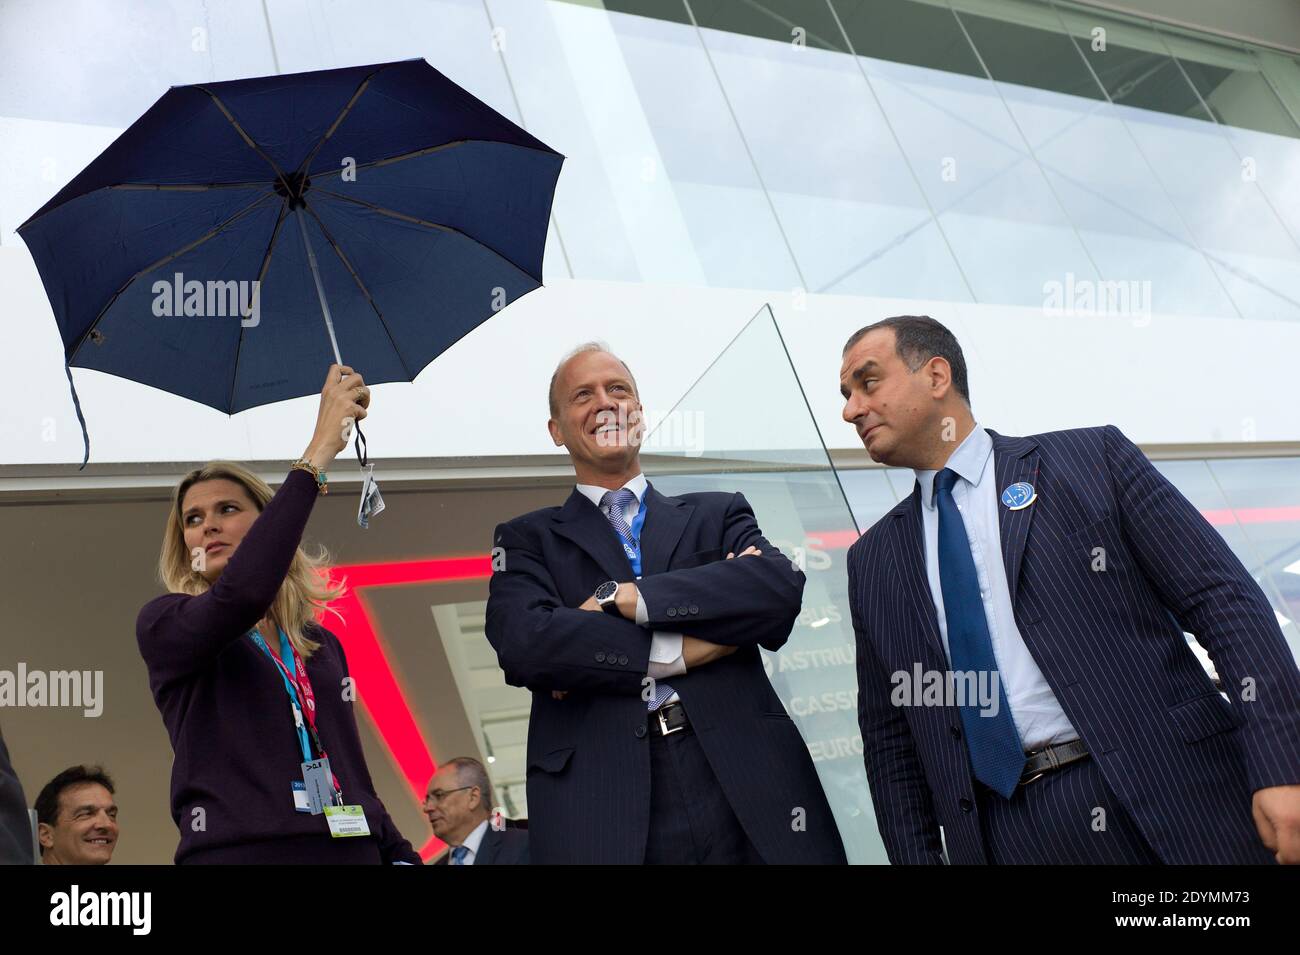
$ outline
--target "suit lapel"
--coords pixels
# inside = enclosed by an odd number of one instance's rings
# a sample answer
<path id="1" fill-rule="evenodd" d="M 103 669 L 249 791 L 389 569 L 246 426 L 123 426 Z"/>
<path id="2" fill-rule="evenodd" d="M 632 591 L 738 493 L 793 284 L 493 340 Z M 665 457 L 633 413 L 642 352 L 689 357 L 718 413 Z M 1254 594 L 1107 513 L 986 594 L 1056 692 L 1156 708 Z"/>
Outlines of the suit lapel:
<path id="1" fill-rule="evenodd" d="M 928 582 L 924 550 L 924 528 L 921 509 L 919 484 L 905 502 L 906 507 L 894 513 L 896 556 L 906 598 L 917 615 L 924 634 L 945 660 L 946 656 L 939 630 L 933 598 Z"/>
<path id="2" fill-rule="evenodd" d="M 1036 485 L 1038 474 L 1038 456 L 1035 442 L 1026 438 L 1009 438 L 990 431 L 994 444 L 996 484 L 993 492 L 997 495 L 1001 546 L 1012 608 L 1016 603 L 1018 581 L 1028 532 L 1038 505 L 1037 501 L 1019 510 L 1012 510 L 1001 502 L 1001 493 L 1010 485 L 1020 482 Z"/>
<path id="3" fill-rule="evenodd" d="M 652 485 L 648 485 L 644 497 L 644 505 L 647 509 L 641 540 L 642 560 L 642 575 L 647 576 L 667 571 L 673 552 L 677 546 L 694 508 L 679 498 L 665 496 L 656 491 Z"/>
<path id="4" fill-rule="evenodd" d="M 631 581 L 635 576 L 615 533 L 598 507 L 575 488 L 556 518 L 555 532 L 574 543 L 591 557 L 609 579 L 621 582 Z"/>
<path id="5" fill-rule="evenodd" d="M 476 865 L 494 864 L 500 849 L 502 838 L 501 833 L 493 829 L 490 824 L 480 843 L 479 849 L 474 860 Z"/>

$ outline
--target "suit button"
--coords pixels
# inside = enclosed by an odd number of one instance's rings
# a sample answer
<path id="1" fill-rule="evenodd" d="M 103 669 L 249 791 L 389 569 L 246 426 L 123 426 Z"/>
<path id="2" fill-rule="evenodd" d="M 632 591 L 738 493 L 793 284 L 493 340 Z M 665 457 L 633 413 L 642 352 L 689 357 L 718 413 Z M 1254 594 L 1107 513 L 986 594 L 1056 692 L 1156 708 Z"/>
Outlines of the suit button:
<path id="1" fill-rule="evenodd" d="M 645 737 L 647 733 L 646 725 L 642 724 L 636 727 L 634 731 L 635 736 L 639 739 Z"/>
<path id="2" fill-rule="evenodd" d="M 666 615 L 669 617 L 675 617 L 677 612 L 676 608 L 670 607 L 666 609 Z"/>
<path id="3" fill-rule="evenodd" d="M 959 801 L 959 807 L 963 813 L 971 813 L 974 804 L 968 798 L 961 798 Z"/>
<path id="4" fill-rule="evenodd" d="M 605 662 L 606 654 L 602 651 L 596 651 L 595 658 L 596 662 Z"/>
<path id="5" fill-rule="evenodd" d="M 689 613 L 693 615 L 698 614 L 699 610 L 698 606 L 694 605 L 690 605 L 689 609 Z"/>
<path id="6" fill-rule="evenodd" d="M 950 729 L 951 734 L 954 740 L 960 740 L 962 735 L 960 730 L 957 726 L 953 725 Z"/>
<path id="7" fill-rule="evenodd" d="M 626 666 L 628 662 L 628 656 L 620 654 L 617 663 L 621 666 Z"/>

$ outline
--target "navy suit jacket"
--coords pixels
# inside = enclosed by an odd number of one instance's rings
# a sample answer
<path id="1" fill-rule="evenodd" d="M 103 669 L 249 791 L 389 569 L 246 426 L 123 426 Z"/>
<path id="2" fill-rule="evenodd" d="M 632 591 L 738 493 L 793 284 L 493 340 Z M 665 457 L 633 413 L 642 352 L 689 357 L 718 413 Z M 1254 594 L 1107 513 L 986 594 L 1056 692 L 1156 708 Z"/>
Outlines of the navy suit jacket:
<path id="1" fill-rule="evenodd" d="M 776 650 L 786 643 L 801 606 L 804 575 L 763 536 L 742 494 L 699 493 L 667 498 L 650 485 L 645 492 L 646 517 L 641 537 L 643 574 L 638 584 L 649 615 L 649 628 L 609 614 L 577 610 L 601 582 L 636 580 L 617 537 L 596 505 L 575 489 L 565 504 L 524 515 L 497 527 L 494 543 L 504 549 L 504 567 L 492 575 L 485 627 L 508 683 L 533 690 L 527 749 L 527 787 L 531 857 L 535 863 L 642 863 L 650 816 L 650 765 L 646 702 L 642 695 L 652 630 L 672 631 L 740 648 L 734 653 L 668 681 L 680 695 L 703 750 L 731 806 L 757 851 L 769 863 L 845 862 L 843 846 L 806 745 L 768 680 L 757 647 Z M 763 555 L 724 559 L 754 545 Z M 553 699 L 552 690 L 569 691 L 565 699 Z"/>
<path id="2" fill-rule="evenodd" d="M 1017 628 L 1068 718 L 1085 743 L 1106 782 L 1161 859 L 1168 863 L 1260 863 L 1274 858 L 1260 843 L 1251 816 L 1251 795 L 1262 787 L 1300 783 L 1300 675 L 1266 597 L 1217 532 L 1117 428 L 1110 426 L 1018 437 L 993 436 L 997 488 L 1028 481 L 1037 491 L 1037 501 L 1018 512 L 999 505 L 1001 546 Z M 866 767 L 878 822 L 891 862 L 940 862 L 940 825 L 952 863 L 986 863 L 968 752 L 955 707 L 891 705 L 892 673 L 948 669 L 925 569 L 920 494 L 916 489 L 851 547 L 848 562 L 851 612 L 856 633 L 860 723 Z M 1230 701 L 1223 699 L 1187 644 L 1183 632 L 1192 632 L 1211 657 Z M 1243 700 L 1243 687 L 1253 687 L 1253 699 Z"/>
<path id="3" fill-rule="evenodd" d="M 474 860 L 474 865 L 530 865 L 528 830 L 512 827 L 497 831 L 490 826 L 485 832 Z M 450 865 L 450 849 L 449 849 L 441 854 L 432 864 L 437 865 Z"/>
<path id="4" fill-rule="evenodd" d="M 9 756 L 2 735 L 0 735 L 0 865 L 23 864 L 32 864 L 33 860 L 31 825 L 21 785 L 10 763 Z"/>

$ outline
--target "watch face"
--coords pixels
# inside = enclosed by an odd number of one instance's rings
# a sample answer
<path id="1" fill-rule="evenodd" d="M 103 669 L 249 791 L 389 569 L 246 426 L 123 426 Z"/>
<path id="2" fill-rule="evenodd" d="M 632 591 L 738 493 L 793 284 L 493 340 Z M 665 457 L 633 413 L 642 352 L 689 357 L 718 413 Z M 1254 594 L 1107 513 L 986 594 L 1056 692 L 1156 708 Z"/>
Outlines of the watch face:
<path id="1" fill-rule="evenodd" d="M 617 582 L 613 581 L 606 581 L 598 586 L 594 592 L 594 596 L 599 603 L 613 598 L 617 592 L 618 586 Z"/>

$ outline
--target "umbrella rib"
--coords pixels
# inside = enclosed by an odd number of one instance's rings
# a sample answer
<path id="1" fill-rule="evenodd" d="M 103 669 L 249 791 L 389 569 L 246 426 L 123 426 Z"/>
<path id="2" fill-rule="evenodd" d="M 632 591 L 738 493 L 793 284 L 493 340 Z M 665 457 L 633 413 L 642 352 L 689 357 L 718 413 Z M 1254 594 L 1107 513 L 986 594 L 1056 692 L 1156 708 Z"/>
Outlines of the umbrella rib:
<path id="1" fill-rule="evenodd" d="M 284 173 L 270 156 L 266 154 L 242 127 L 219 97 L 207 88 L 201 85 L 195 85 L 195 88 L 209 96 L 213 102 L 244 141 L 251 148 L 269 164 L 278 178 L 288 191 L 289 186 Z"/>
<path id="2" fill-rule="evenodd" d="M 375 70 L 365 77 L 349 100 L 342 109 L 337 117 L 298 168 L 297 173 L 306 174 L 312 161 L 323 146 L 334 133 L 349 113 L 354 105 L 368 86 L 374 76 L 382 70 Z"/>
<path id="3" fill-rule="evenodd" d="M 278 198 L 274 192 L 268 193 L 246 206 L 199 238 L 136 272 L 113 295 L 97 315 L 94 321 L 78 338 L 68 355 L 68 363 L 70 364 L 85 341 L 121 295 L 140 277 L 162 266 L 206 242 L 271 198 Z"/>
<path id="4" fill-rule="evenodd" d="M 315 211 L 304 201 L 304 206 L 314 219 L 321 230 L 327 242 L 350 273 L 358 287 L 369 303 L 379 320 L 407 376 L 407 381 L 413 381 L 415 376 L 411 374 L 400 349 L 397 345 L 382 313 L 359 275 Z"/>
<path id="5" fill-rule="evenodd" d="M 282 204 L 258 273 L 256 295 L 260 301 L 260 288 L 269 268 L 270 260 L 276 238 L 288 210 L 287 202 Z M 233 370 L 231 389 L 227 404 L 227 410 L 234 407 L 234 394 L 237 381 L 239 361 L 242 353 L 243 332 L 245 327 L 241 319 L 240 333 L 235 356 L 235 366 Z"/>
<path id="6" fill-rule="evenodd" d="M 418 158 L 451 148 L 476 143 L 505 146 L 516 149 L 526 150 L 546 155 L 564 157 L 550 149 L 541 149 L 516 143 L 506 143 L 498 140 L 464 139 L 449 142 L 382 159 L 359 164 L 354 168 L 358 169 L 375 168 L 409 159 Z M 342 174 L 342 166 L 338 169 L 328 169 L 316 174 L 316 180 Z"/>
<path id="7" fill-rule="evenodd" d="M 204 191 L 216 189 L 237 189 L 257 187 L 263 187 L 268 184 L 264 181 L 254 181 L 250 182 L 216 183 L 176 184 L 144 183 L 121 183 L 108 186 L 107 188 L 117 190 L 189 191 Z"/>
<path id="8" fill-rule="evenodd" d="M 319 193 L 367 208 L 380 213 L 384 215 L 430 228 L 460 235 L 470 238 L 452 226 L 423 219 L 382 207 L 370 202 L 343 194 L 324 189 L 316 189 Z"/>
<path id="9" fill-rule="evenodd" d="M 471 140 L 457 140 L 379 160 L 358 164 L 354 168 L 359 169 L 375 168 L 413 158 L 417 158 L 444 150 L 468 144 Z M 317 180 L 340 174 L 343 170 L 341 166 L 339 169 L 330 169 L 316 174 Z"/>
<path id="10" fill-rule="evenodd" d="M 499 251 L 454 227 L 426 220 L 393 210 L 359 199 L 324 189 L 316 189 L 319 193 L 367 208 L 377 213 L 428 228 L 447 232 L 462 237 L 486 250 L 531 279 L 535 278 Z"/>

